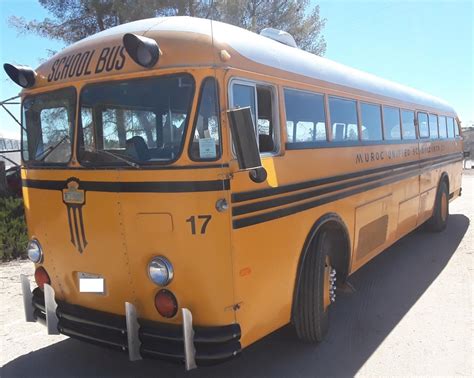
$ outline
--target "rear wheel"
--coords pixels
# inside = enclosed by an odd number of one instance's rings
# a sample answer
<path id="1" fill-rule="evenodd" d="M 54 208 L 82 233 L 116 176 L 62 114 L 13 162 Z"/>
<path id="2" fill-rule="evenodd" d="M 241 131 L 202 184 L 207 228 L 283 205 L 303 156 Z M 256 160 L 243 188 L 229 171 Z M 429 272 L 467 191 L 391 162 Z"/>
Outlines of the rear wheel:
<path id="1" fill-rule="evenodd" d="M 336 271 L 332 266 L 330 257 L 333 246 L 332 238 L 329 232 L 322 230 L 312 243 L 302 269 L 301 274 L 293 321 L 299 339 L 309 342 L 318 342 L 322 341 L 328 330 L 329 325 L 328 312 L 330 304 L 335 301 L 335 291 Z"/>
<path id="2" fill-rule="evenodd" d="M 435 232 L 439 232 L 443 231 L 446 227 L 448 222 L 449 214 L 449 195 L 447 183 L 444 181 L 442 181 L 438 189 L 435 205 L 432 217 L 428 220 L 427 224 L 428 230 Z"/>

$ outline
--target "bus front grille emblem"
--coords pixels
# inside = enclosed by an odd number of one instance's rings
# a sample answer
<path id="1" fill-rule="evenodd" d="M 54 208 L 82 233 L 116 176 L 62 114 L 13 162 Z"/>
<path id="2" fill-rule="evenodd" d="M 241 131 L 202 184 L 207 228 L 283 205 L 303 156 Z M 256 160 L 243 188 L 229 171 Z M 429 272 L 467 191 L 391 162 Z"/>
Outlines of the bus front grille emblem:
<path id="1" fill-rule="evenodd" d="M 68 221 L 70 234 L 70 241 L 81 254 L 87 246 L 87 241 L 85 233 L 82 210 L 85 203 L 85 190 L 79 189 L 80 181 L 76 178 L 71 178 L 66 181 L 67 188 L 62 190 L 63 201 L 67 208 Z"/>

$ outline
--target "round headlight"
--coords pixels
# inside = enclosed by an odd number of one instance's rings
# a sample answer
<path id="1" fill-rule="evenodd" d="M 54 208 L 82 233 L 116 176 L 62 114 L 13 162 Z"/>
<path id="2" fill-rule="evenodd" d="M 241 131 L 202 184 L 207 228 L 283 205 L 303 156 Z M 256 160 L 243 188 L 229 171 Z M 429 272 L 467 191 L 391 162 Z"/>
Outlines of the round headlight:
<path id="1" fill-rule="evenodd" d="M 34 239 L 29 242 L 27 250 L 28 258 L 34 263 L 39 263 L 43 260 L 43 255 L 41 247 L 38 241 Z"/>
<path id="2" fill-rule="evenodd" d="M 149 276 L 152 281 L 156 284 L 160 286 L 164 286 L 168 285 L 171 281 L 173 277 L 173 268 L 170 262 L 164 256 L 158 256 L 160 257 L 153 258 L 150 262 L 148 266 Z"/>

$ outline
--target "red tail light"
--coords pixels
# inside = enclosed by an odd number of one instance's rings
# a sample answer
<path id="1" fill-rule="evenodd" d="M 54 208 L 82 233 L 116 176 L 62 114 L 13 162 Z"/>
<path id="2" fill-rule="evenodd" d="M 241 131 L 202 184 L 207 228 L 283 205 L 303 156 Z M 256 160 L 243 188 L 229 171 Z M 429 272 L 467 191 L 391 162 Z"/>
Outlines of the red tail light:
<path id="1" fill-rule="evenodd" d="M 155 299 L 155 306 L 157 310 L 163 317 L 170 318 L 174 317 L 177 314 L 178 306 L 176 298 L 172 292 L 166 289 L 162 289 L 156 294 Z"/>
<path id="2" fill-rule="evenodd" d="M 39 288 L 42 289 L 44 288 L 44 283 L 49 284 L 51 283 L 50 278 L 46 270 L 42 267 L 38 267 L 35 271 L 34 277 L 35 275 L 35 280 Z"/>

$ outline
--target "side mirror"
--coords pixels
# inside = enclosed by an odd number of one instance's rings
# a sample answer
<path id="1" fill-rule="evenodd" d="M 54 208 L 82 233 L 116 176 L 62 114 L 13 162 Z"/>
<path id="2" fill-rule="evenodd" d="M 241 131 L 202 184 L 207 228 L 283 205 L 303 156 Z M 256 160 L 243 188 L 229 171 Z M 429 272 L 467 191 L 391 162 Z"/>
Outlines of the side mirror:
<path id="1" fill-rule="evenodd" d="M 262 166 L 261 160 L 256 138 L 255 129 L 250 109 L 249 107 L 230 110 L 228 112 L 229 120 L 236 154 L 240 170 L 250 170 L 249 175 L 253 182 L 261 183 L 267 179 L 267 172 Z"/>

